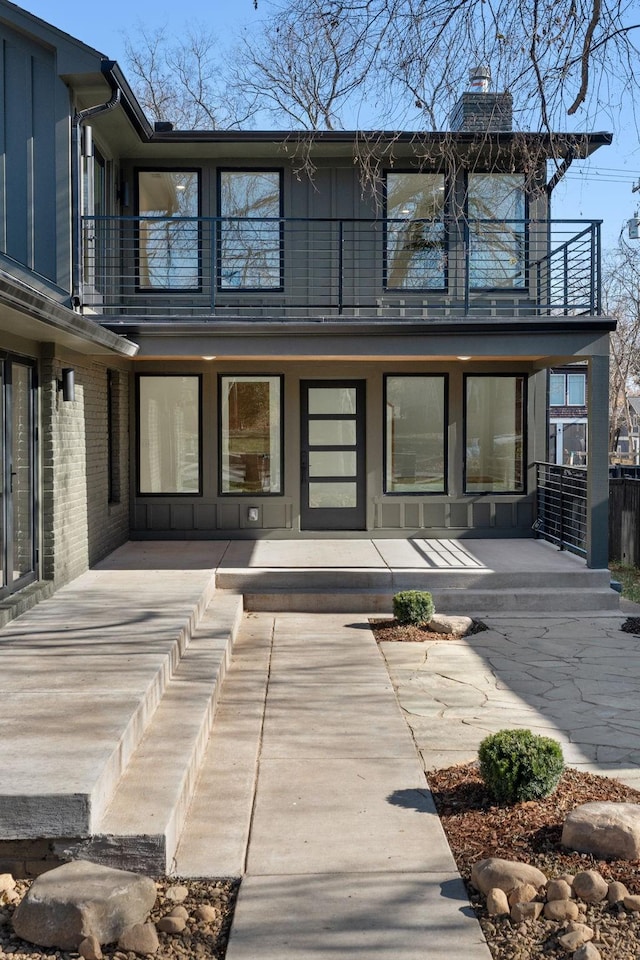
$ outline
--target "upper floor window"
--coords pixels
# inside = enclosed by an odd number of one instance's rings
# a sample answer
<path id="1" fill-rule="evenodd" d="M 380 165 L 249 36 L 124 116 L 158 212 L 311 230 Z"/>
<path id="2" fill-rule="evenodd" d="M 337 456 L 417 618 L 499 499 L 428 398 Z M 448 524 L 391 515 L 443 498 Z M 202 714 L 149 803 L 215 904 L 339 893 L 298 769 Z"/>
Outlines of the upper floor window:
<path id="1" fill-rule="evenodd" d="M 584 373 L 551 373 L 549 381 L 549 406 L 584 406 L 586 402 L 586 377 Z"/>
<path id="2" fill-rule="evenodd" d="M 523 288 L 526 282 L 525 241 L 526 240 L 524 174 L 471 173 L 468 178 L 469 258 L 469 281 L 472 288 L 486 289 L 497 288 Z"/>
<path id="3" fill-rule="evenodd" d="M 387 221 L 385 286 L 390 289 L 443 289 L 446 284 L 446 255 L 444 218 L 445 187 L 443 175 L 434 173 L 416 173 L 388 172 L 386 176 L 386 211 Z"/>
<path id="4" fill-rule="evenodd" d="M 145 170 L 138 172 L 139 255 L 138 270 L 138 283 L 142 289 L 196 289 L 200 288 L 199 211 L 199 176 L 197 171 Z"/>
<path id="5" fill-rule="evenodd" d="M 218 246 L 218 286 L 222 289 L 278 289 L 282 287 L 282 261 L 281 198 L 282 174 L 276 170 L 222 170 L 219 174 L 219 214 L 221 218 Z"/>

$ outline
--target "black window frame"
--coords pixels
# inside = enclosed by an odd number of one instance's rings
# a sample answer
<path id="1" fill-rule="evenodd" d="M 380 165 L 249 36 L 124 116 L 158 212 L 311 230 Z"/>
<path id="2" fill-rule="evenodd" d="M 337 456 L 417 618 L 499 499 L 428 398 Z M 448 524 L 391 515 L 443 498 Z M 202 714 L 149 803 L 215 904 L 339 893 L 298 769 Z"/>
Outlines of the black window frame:
<path id="1" fill-rule="evenodd" d="M 520 372 L 501 372 L 497 373 L 485 372 L 476 373 L 470 371 L 463 374 L 463 399 L 462 462 L 463 497 L 480 496 L 494 496 L 498 497 L 509 496 L 526 496 L 528 492 L 528 480 L 527 461 L 528 439 L 528 378 L 526 373 Z M 468 424 L 467 409 L 467 383 L 470 378 L 502 378 L 520 378 L 522 382 L 522 449 L 521 454 L 522 490 L 508 490 L 498 491 L 489 489 L 485 490 L 467 490 L 467 428 Z"/>
<path id="2" fill-rule="evenodd" d="M 255 499 L 268 498 L 276 498 L 285 496 L 285 436 L 284 421 L 285 413 L 284 374 L 280 373 L 258 372 L 227 372 L 218 372 L 217 379 L 217 448 L 218 452 L 217 489 L 217 495 L 222 498 L 251 498 Z M 280 452 L 280 467 L 281 489 L 275 492 L 253 491 L 244 492 L 234 491 L 223 491 L 223 429 L 222 414 L 223 406 L 222 399 L 223 395 L 222 388 L 224 379 L 239 379 L 241 378 L 251 378 L 278 379 L 280 384 L 280 428 L 279 432 Z"/>
<path id="3" fill-rule="evenodd" d="M 187 295 L 202 293 L 204 289 L 202 207 L 202 167 L 172 166 L 168 167 L 156 166 L 140 166 L 134 168 L 134 188 L 135 214 L 136 218 L 134 233 L 135 255 L 135 292 L 149 296 L 166 296 L 167 294 L 178 295 L 182 294 Z M 140 267 L 141 261 L 140 250 L 141 222 L 148 218 L 140 214 L 140 185 L 139 178 L 141 173 L 183 173 L 188 174 L 195 173 L 197 177 L 198 203 L 197 222 L 197 264 L 198 284 L 194 286 L 150 286 L 142 285 Z M 175 218 L 178 220 L 191 218 Z"/>
<path id="4" fill-rule="evenodd" d="M 395 168 L 384 170 L 383 195 L 384 224 L 383 235 L 383 287 L 385 291 L 408 294 L 446 293 L 449 288 L 450 234 L 447 212 L 449 201 L 449 177 L 446 170 L 420 170 L 408 168 Z M 388 176 L 390 175 L 403 174 L 442 176 L 443 180 L 443 216 L 442 220 L 443 230 L 442 248 L 443 266 L 443 286 L 392 286 L 388 283 L 390 258 L 388 250 L 389 238 L 388 193 Z M 408 223 L 412 218 L 407 218 Z"/>
<path id="5" fill-rule="evenodd" d="M 530 284 L 529 229 L 529 194 L 527 190 L 526 173 L 519 171 L 489 170 L 478 170 L 467 171 L 465 178 L 465 218 L 467 226 L 467 279 L 468 289 L 476 293 L 499 293 L 512 294 L 516 293 L 527 294 Z M 484 176 L 521 176 L 524 205 L 524 215 L 522 239 L 522 256 L 523 278 L 521 285 L 512 284 L 508 286 L 493 285 L 485 286 L 472 284 L 471 269 L 471 221 L 469 214 L 470 178 L 475 175 Z M 475 222 L 481 221 L 485 218 L 474 218 Z M 511 221 L 503 221 L 507 224 Z"/>
<path id="6" fill-rule="evenodd" d="M 142 371 L 135 374 L 135 396 L 136 454 L 135 475 L 136 497 L 147 498 L 201 498 L 203 493 L 203 373 L 183 372 L 152 372 Z M 142 378 L 193 378 L 198 380 L 198 491 L 181 492 L 144 492 L 140 488 L 140 382 Z"/>
<path id="7" fill-rule="evenodd" d="M 217 227 L 215 263 L 216 283 L 216 292 L 221 295 L 252 293 L 271 294 L 283 293 L 285 282 L 284 253 L 284 169 L 280 167 L 269 167 L 265 166 L 253 167 L 240 167 L 226 166 L 217 168 L 216 175 L 216 193 Z M 223 246 L 222 227 L 224 219 L 228 219 L 231 215 L 225 215 L 222 210 L 222 176 L 226 173 L 250 174 L 271 173 L 277 173 L 279 178 L 278 188 L 279 194 L 278 233 L 279 255 L 279 285 L 261 286 L 225 286 L 222 282 L 222 264 Z M 248 220 L 261 218 L 234 218 L 230 219 Z"/>
<path id="8" fill-rule="evenodd" d="M 383 495 L 390 497 L 423 497 L 446 496 L 449 491 L 449 373 L 397 372 L 385 372 L 383 376 L 383 393 L 382 397 L 383 425 Z M 387 439 L 387 380 L 392 377 L 401 378 L 434 378 L 442 379 L 444 388 L 443 419 L 444 461 L 443 476 L 444 482 L 442 490 L 422 491 L 396 491 L 387 489 Z"/>

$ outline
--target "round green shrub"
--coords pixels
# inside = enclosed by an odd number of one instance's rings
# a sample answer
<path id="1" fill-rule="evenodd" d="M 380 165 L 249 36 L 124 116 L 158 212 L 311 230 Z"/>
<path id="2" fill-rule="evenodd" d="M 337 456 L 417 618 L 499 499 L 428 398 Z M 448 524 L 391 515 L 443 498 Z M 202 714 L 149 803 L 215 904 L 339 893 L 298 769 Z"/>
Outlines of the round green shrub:
<path id="1" fill-rule="evenodd" d="M 435 609 L 432 594 L 426 591 L 410 590 L 396 593 L 393 598 L 393 614 L 398 623 L 419 625 L 427 623 L 433 616 Z"/>
<path id="2" fill-rule="evenodd" d="M 499 803 L 513 803 L 544 798 L 553 793 L 557 786 L 564 768 L 564 761 L 560 743 L 550 738 L 537 735 L 526 729 L 500 730 L 481 741 L 478 753 L 481 775 L 489 792 Z"/>

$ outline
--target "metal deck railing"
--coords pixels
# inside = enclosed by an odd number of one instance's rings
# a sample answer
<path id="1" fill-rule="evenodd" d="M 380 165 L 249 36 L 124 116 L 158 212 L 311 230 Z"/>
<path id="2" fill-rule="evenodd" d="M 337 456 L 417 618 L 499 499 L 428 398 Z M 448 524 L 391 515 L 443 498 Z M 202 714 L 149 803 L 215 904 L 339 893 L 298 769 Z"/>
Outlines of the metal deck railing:
<path id="1" fill-rule="evenodd" d="M 555 544 L 561 549 L 565 549 L 582 556 L 586 556 L 587 512 L 587 467 L 567 467 L 549 463 L 540 462 L 536 464 L 537 474 L 537 491 L 536 495 L 537 513 L 534 528 L 538 536 Z"/>
<path id="2" fill-rule="evenodd" d="M 107 315 L 253 317 L 374 317 L 406 319 L 452 317 L 521 318 L 600 314 L 600 221 L 538 220 L 434 220 L 172 217 L 85 217 L 83 221 L 82 308 Z"/>

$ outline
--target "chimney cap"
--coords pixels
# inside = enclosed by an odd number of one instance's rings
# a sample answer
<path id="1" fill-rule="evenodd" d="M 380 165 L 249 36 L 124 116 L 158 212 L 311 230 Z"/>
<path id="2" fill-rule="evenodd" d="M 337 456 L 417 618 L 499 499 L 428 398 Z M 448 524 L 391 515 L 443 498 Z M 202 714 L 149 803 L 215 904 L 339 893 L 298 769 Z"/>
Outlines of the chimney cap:
<path id="1" fill-rule="evenodd" d="M 473 92 L 480 92 L 485 93 L 489 91 L 491 80 L 491 71 L 489 66 L 483 65 L 479 65 L 469 70 L 469 89 Z"/>

